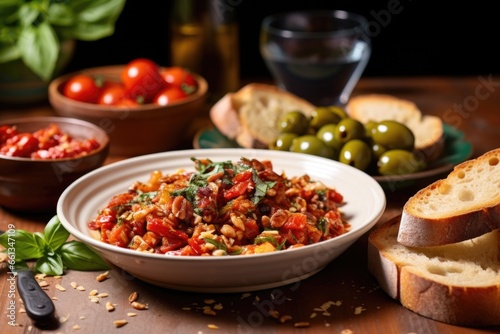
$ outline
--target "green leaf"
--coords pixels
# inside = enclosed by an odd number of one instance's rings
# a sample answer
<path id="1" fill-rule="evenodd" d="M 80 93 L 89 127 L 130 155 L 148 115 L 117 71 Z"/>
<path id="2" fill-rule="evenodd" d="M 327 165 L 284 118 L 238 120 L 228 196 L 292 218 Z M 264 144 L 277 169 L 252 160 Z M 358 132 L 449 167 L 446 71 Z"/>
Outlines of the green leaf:
<path id="1" fill-rule="evenodd" d="M 36 3 L 30 2 L 28 2 L 19 7 L 19 17 L 20 23 L 22 27 L 29 27 L 33 25 L 39 18 L 42 14 L 40 6 L 36 6 Z"/>
<path id="2" fill-rule="evenodd" d="M 63 264 L 60 254 L 55 253 L 50 256 L 46 254 L 42 257 L 37 260 L 34 267 L 34 271 L 42 273 L 49 275 L 63 275 Z"/>
<path id="3" fill-rule="evenodd" d="M 60 253 L 65 267 L 69 269 L 85 271 L 92 270 L 98 270 L 109 269 L 109 265 L 93 250 L 87 246 L 83 243 L 78 241 L 71 241 L 64 244 L 59 251 Z"/>
<path id="4" fill-rule="evenodd" d="M 0 24 L 2 28 L 5 25 L 10 24 L 18 20 L 19 17 L 18 12 L 23 0 L 4 0 L 0 1 Z"/>
<path id="5" fill-rule="evenodd" d="M 58 57 L 60 47 L 58 39 L 52 27 L 47 22 L 43 22 L 36 27 L 28 27 L 23 30 L 18 42 L 18 46 L 21 52 L 23 61 L 31 70 L 45 81 L 49 81 L 53 73 Z"/>
<path id="6" fill-rule="evenodd" d="M 77 19 L 76 15 L 67 5 L 60 3 L 54 3 L 49 7 L 47 15 L 47 19 L 52 25 L 63 26 L 69 26 L 74 25 Z"/>
<path id="7" fill-rule="evenodd" d="M 21 54 L 19 50 L 16 45 L 12 44 L 2 43 L 0 43 L 0 63 L 4 63 L 15 60 L 19 59 L 21 56 Z"/>
<path id="8" fill-rule="evenodd" d="M 44 230 L 44 238 L 48 246 L 55 251 L 61 247 L 66 241 L 70 235 L 70 234 L 64 227 L 61 223 L 57 215 L 48 222 Z"/>
<path id="9" fill-rule="evenodd" d="M 23 230 L 14 230 L 14 233 L 3 233 L 0 237 L 0 244 L 6 248 L 13 251 L 15 255 L 16 260 L 21 260 L 34 259 L 41 258 L 44 254 L 44 250 L 46 246 L 45 241 L 38 235 L 27 232 Z"/>
<path id="10" fill-rule="evenodd" d="M 18 272 L 27 270 L 31 270 L 27 263 L 25 261 L 21 260 L 17 261 L 16 261 L 13 267 L 12 271 Z"/>
<path id="11" fill-rule="evenodd" d="M 95 40 L 112 35 L 115 30 L 115 23 L 122 11 L 125 4 L 125 0 L 74 0 L 66 4 L 75 16 L 74 22 L 71 26 L 66 26 L 55 27 L 59 35 L 64 39 L 76 39 L 88 41 Z"/>

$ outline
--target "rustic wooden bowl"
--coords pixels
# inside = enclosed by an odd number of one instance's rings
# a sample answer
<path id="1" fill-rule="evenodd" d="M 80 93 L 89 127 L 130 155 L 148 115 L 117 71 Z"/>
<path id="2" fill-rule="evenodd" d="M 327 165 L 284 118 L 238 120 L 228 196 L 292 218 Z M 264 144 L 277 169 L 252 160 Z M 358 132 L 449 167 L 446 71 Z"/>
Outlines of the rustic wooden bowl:
<path id="1" fill-rule="evenodd" d="M 190 123 L 200 112 L 205 104 L 208 87 L 206 80 L 197 74 L 195 76 L 199 86 L 196 92 L 190 95 L 186 99 L 163 106 L 150 103 L 130 108 L 103 106 L 103 105 L 81 102 L 65 97 L 62 93 L 63 86 L 69 78 L 77 72 L 64 75 L 52 81 L 49 86 L 49 100 L 58 115 L 86 120 L 97 125 L 107 132 L 110 138 L 110 154 L 127 157 L 172 150 L 177 148 L 184 140 Z M 93 75 L 97 75 L 118 81 L 124 65 L 116 65 L 86 69 L 78 72 Z"/>

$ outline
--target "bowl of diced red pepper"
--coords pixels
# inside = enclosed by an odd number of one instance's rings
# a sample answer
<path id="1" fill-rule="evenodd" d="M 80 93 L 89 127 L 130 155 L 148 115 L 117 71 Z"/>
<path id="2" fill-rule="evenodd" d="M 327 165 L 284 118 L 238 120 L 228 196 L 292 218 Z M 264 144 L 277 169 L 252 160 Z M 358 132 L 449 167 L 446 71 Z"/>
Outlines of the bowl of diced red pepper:
<path id="1" fill-rule="evenodd" d="M 171 150 L 180 147 L 184 143 L 191 142 L 189 127 L 192 122 L 204 109 L 208 87 L 206 79 L 182 67 L 161 67 L 149 59 L 137 58 L 124 65 L 105 66 L 86 69 L 64 75 L 52 81 L 49 87 L 49 101 L 58 115 L 86 120 L 99 126 L 107 132 L 111 139 L 110 154 L 120 156 L 134 156 Z"/>
<path id="2" fill-rule="evenodd" d="M 85 174 L 103 165 L 109 153 L 109 137 L 105 131 L 93 124 L 82 120 L 63 117 L 27 117 L 8 120 L 0 122 L 0 206 L 14 211 L 35 212 L 50 212 L 55 210 L 58 198 L 68 185 Z"/>

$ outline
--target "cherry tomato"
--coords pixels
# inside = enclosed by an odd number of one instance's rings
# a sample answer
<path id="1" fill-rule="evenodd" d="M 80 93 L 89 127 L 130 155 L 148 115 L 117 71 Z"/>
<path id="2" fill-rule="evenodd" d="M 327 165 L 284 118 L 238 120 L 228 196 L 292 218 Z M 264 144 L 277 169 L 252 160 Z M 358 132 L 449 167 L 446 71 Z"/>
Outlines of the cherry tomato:
<path id="1" fill-rule="evenodd" d="M 14 126 L 2 125 L 4 126 L 0 126 L 0 145 L 2 145 L 10 138 L 17 134 L 17 128 Z"/>
<path id="2" fill-rule="evenodd" d="M 65 85 L 63 89 L 63 94 L 67 97 L 78 101 L 92 103 L 96 103 L 101 93 L 100 87 L 98 85 L 96 81 L 92 76 L 83 74 L 78 74 L 69 79 Z"/>
<path id="3" fill-rule="evenodd" d="M 137 101 L 127 97 L 125 97 L 119 101 L 113 106 L 118 107 L 126 108 L 129 107 L 136 107 L 140 105 L 142 105 L 141 104 L 137 102 Z"/>
<path id="4" fill-rule="evenodd" d="M 21 133 L 14 136 L 7 140 L 6 144 L 1 148 L 0 153 L 8 156 L 19 157 L 30 157 L 32 153 L 38 150 L 39 140 L 29 133 Z"/>
<path id="5" fill-rule="evenodd" d="M 115 105 L 117 104 L 126 97 L 126 93 L 125 86 L 120 83 L 110 82 L 106 82 L 103 87 L 102 92 L 99 98 L 97 103 L 101 105 Z"/>
<path id="6" fill-rule="evenodd" d="M 145 103 L 150 102 L 159 91 L 165 87 L 165 83 L 160 74 L 160 70 L 156 63 L 148 59 L 142 58 L 138 58 L 128 63 L 121 74 L 121 79 L 127 91 L 127 94 L 133 99 L 143 99 Z"/>
<path id="7" fill-rule="evenodd" d="M 174 66 L 174 67 L 165 68 L 161 71 L 161 75 L 164 80 L 170 85 L 176 86 L 181 88 L 187 93 L 185 94 L 190 94 L 194 92 L 197 88 L 197 82 L 193 74 L 181 67 Z"/>
<path id="8" fill-rule="evenodd" d="M 187 97 L 187 95 L 181 88 L 174 86 L 173 86 L 160 91 L 159 93 L 154 99 L 154 103 L 164 106 L 176 101 L 181 100 Z"/>

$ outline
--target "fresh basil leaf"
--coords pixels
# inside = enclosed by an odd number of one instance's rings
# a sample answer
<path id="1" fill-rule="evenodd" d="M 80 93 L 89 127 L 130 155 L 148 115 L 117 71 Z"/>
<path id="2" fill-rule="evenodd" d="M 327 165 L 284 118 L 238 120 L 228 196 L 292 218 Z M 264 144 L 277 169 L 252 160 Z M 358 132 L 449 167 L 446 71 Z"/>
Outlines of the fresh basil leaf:
<path id="1" fill-rule="evenodd" d="M 95 40 L 112 35 L 114 33 L 116 21 L 121 13 L 125 4 L 125 0 L 76 0 L 66 3 L 66 4 L 76 17 L 74 24 L 70 26 L 58 27 L 57 32 L 64 38 L 70 38 L 88 41 Z"/>
<path id="2" fill-rule="evenodd" d="M 48 222 L 44 230 L 44 238 L 48 246 L 55 251 L 61 247 L 66 241 L 70 235 L 70 234 L 64 227 L 61 223 L 57 215 Z"/>
<path id="3" fill-rule="evenodd" d="M 125 4 L 125 0 L 81 0 L 79 1 L 73 1 L 67 4 L 70 6 L 75 2 L 75 7 L 78 2 L 81 4 L 79 10 L 77 11 L 79 19 L 86 22 L 105 22 L 114 23 L 120 14 Z"/>
<path id="4" fill-rule="evenodd" d="M 4 22 L 7 24 L 13 22 L 18 19 L 18 10 L 22 3 L 22 0 L 4 0 L 0 1 L 0 22 Z"/>
<path id="5" fill-rule="evenodd" d="M 52 254 L 54 255 L 49 256 L 46 254 L 42 257 L 37 260 L 34 267 L 34 271 L 42 273 L 49 275 L 63 275 L 63 263 L 60 255 L 56 253 Z"/>
<path id="6" fill-rule="evenodd" d="M 92 270 L 96 270 L 109 269 L 109 265 L 93 250 L 87 246 L 83 243 L 78 241 L 69 241 L 62 246 L 59 251 L 61 255 L 63 262 L 64 266 L 69 269 L 79 270 L 83 271 Z"/>
<path id="7" fill-rule="evenodd" d="M 40 6 L 38 4 L 31 2 L 27 2 L 20 6 L 19 11 L 19 17 L 20 23 L 22 27 L 28 27 L 32 26 L 39 18 L 41 14 L 42 15 Z"/>
<path id="8" fill-rule="evenodd" d="M 1 34 L 0 36 L 0 63 L 3 63 L 19 59 L 21 55 L 16 45 L 12 44 L 5 43 L 1 43 Z"/>
<path id="9" fill-rule="evenodd" d="M 52 27 L 46 22 L 42 22 L 41 24 L 35 27 L 26 27 L 22 32 L 18 42 L 18 46 L 21 52 L 23 61 L 32 71 L 44 80 L 48 81 L 52 76 L 58 57 L 60 47 L 58 39 Z"/>
<path id="10" fill-rule="evenodd" d="M 47 19 L 52 25 L 59 26 L 71 26 L 75 24 L 77 18 L 74 12 L 66 5 L 62 3 L 52 3 L 48 10 L 47 15 Z"/>
<path id="11" fill-rule="evenodd" d="M 16 260 L 20 260 L 35 259 L 42 257 L 44 254 L 43 250 L 44 250 L 46 245 L 44 240 L 38 236 L 34 234 L 27 232 L 23 230 L 14 230 L 14 233 L 3 233 L 0 237 L 0 244 L 8 249 L 12 249 L 15 254 Z"/>
<path id="12" fill-rule="evenodd" d="M 27 270 L 31 270 L 27 263 L 25 261 L 21 260 L 17 261 L 16 261 L 12 268 L 9 267 L 9 269 L 13 272 L 18 272 Z"/>

